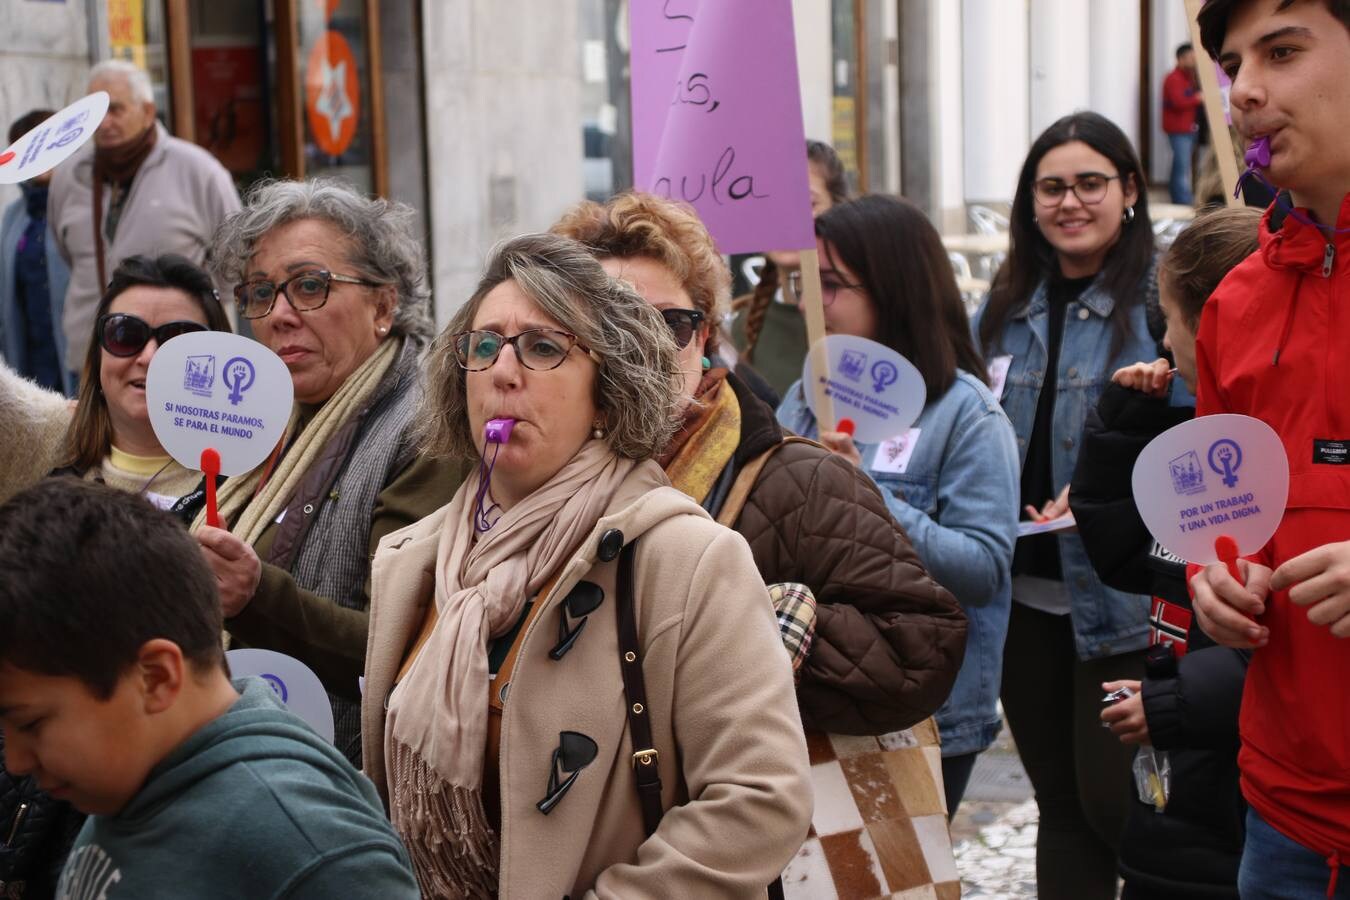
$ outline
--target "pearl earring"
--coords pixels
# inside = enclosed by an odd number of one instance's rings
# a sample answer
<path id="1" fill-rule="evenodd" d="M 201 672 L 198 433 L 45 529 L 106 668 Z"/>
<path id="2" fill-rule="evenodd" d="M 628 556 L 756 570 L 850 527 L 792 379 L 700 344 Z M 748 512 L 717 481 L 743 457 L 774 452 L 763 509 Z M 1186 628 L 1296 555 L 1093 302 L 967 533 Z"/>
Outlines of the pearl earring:
<path id="1" fill-rule="evenodd" d="M 592 438 L 599 440 L 604 437 L 604 432 L 599 423 L 594 423 L 591 434 Z"/>

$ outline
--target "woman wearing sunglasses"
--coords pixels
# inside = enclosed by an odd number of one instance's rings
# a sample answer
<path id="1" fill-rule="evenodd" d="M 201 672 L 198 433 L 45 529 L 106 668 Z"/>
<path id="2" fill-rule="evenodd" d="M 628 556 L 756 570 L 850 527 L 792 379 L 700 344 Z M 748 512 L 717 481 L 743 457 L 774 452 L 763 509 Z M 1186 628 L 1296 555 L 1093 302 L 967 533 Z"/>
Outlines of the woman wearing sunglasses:
<path id="1" fill-rule="evenodd" d="M 280 356 L 291 376 L 296 404 L 290 424 L 274 455 L 251 474 L 227 481 L 218 501 L 226 529 L 207 527 L 199 515 L 193 528 L 219 583 L 226 624 L 235 645 L 271 649 L 296 657 L 315 671 L 328 689 L 335 719 L 335 745 L 360 766 L 359 682 L 366 652 L 369 560 L 381 537 L 428 514 L 447 501 L 464 478 L 459 462 L 427 459 L 416 452 L 411 434 L 419 391 L 419 355 L 432 334 L 423 251 L 413 229 L 413 211 L 404 205 L 369 199 L 337 181 L 319 179 L 302 182 L 266 182 L 251 190 L 243 208 L 219 226 L 210 256 L 220 282 L 233 284 L 236 306 L 259 340 Z"/>
<path id="2" fill-rule="evenodd" d="M 808 828 L 811 780 L 790 675 L 766 592 L 743 538 L 715 523 L 690 499 L 671 488 L 655 459 L 676 427 L 671 413 L 682 383 L 669 326 L 631 290 L 608 276 L 584 246 L 556 235 L 528 235 L 497 249 L 475 291 L 428 354 L 424 454 L 481 460 L 448 507 L 382 541 L 373 564 L 371 629 L 363 708 L 365 770 L 384 795 L 426 897 L 761 897 L 795 851 Z"/>
<path id="3" fill-rule="evenodd" d="M 966 621 L 951 594 L 930 578 L 907 536 L 865 474 L 815 443 L 788 441 L 771 408 L 717 361 L 717 323 L 729 292 L 730 275 L 704 225 L 690 208 L 652 195 L 627 192 L 602 205 L 588 202 L 573 209 L 553 229 L 590 246 L 610 274 L 629 282 L 666 319 L 679 345 L 683 383 L 678 412 L 682 426 L 658 457 L 672 483 L 748 540 L 762 579 L 789 600 L 804 586 L 816 603 L 814 640 L 804 649 L 794 641 L 791 621 L 785 621 L 785 640 L 799 661 L 798 703 L 818 763 L 832 743 L 829 734 L 880 737 L 910 728 L 932 716 L 950 692 L 965 646 Z M 941 814 L 941 796 L 921 789 L 908 815 Z M 789 892 L 812 896 L 830 893 L 818 875 L 807 881 L 784 877 Z M 874 740 L 872 761 L 884 771 L 880 744 Z M 817 808 L 834 808 L 831 797 L 818 796 Z M 859 755 L 864 744 L 850 738 L 850 753 Z M 909 823 L 892 826 L 897 833 L 915 833 Z M 907 817 L 898 805 L 891 807 L 893 818 Z M 898 844 L 886 849 L 899 858 Z M 896 736 L 893 744 L 913 742 Z"/>
<path id="4" fill-rule="evenodd" d="M 1157 308 L 1153 241 L 1143 169 L 1125 133 L 1102 116 L 1084 111 L 1059 119 L 1035 140 L 1021 169 L 1011 209 L 1010 251 L 975 322 L 977 338 L 991 366 L 1007 373 L 999 397 L 1016 433 L 1021 460 L 1021 503 L 1033 521 L 1053 519 L 1068 511 L 1068 486 L 1075 469 L 1087 417 L 1118 368 L 1158 356 L 1163 323 Z M 1002 699 L 1009 724 L 1036 793 L 1040 818 L 1037 851 L 1038 886 L 1043 899 L 1116 897 L 1116 852 L 1131 796 L 1131 754 L 1099 725 L 1103 682 L 1142 677 L 1149 627 L 1150 598 L 1109 589 L 1098 579 L 1078 534 L 1062 531 L 1019 539 L 1013 562 L 1013 601 L 1004 658 Z"/>
<path id="5" fill-rule="evenodd" d="M 167 454 L 151 427 L 144 386 L 149 366 L 159 346 L 178 335 L 209 330 L 231 331 L 208 274 L 179 255 L 152 257 L 130 256 L 116 268 L 96 310 L 95 332 L 86 355 L 75 412 L 66 436 L 63 462 L 52 474 L 67 474 L 100 481 L 124 490 L 139 493 L 163 509 L 171 509 L 189 522 L 205 500 L 201 474 L 180 465 Z"/>

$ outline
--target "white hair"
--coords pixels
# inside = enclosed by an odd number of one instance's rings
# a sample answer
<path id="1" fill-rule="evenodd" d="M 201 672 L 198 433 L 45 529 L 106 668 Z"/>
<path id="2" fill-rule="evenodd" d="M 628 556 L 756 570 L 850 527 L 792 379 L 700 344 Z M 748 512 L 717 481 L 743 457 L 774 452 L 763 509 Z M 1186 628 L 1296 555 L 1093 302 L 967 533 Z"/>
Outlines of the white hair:
<path id="1" fill-rule="evenodd" d="M 147 72 L 130 62 L 122 59 L 106 59 L 94 65 L 90 73 L 89 80 L 90 84 L 102 77 L 119 77 L 125 80 L 134 99 L 140 102 L 155 103 L 155 98 L 152 83 Z"/>

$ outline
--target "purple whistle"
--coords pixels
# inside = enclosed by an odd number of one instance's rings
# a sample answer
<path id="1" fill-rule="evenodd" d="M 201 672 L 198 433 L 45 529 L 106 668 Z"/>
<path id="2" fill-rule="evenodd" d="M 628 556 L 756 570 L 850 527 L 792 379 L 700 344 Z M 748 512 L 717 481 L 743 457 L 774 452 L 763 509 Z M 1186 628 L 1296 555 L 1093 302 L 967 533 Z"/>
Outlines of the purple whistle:
<path id="1" fill-rule="evenodd" d="M 485 428 L 485 440 L 489 443 L 504 444 L 508 442 L 516 420 L 509 418 L 497 418 L 487 422 Z"/>
<path id="2" fill-rule="evenodd" d="M 1251 168 L 1268 168 L 1271 161 L 1270 140 L 1269 136 L 1262 136 L 1254 141 L 1244 153 L 1244 162 Z"/>

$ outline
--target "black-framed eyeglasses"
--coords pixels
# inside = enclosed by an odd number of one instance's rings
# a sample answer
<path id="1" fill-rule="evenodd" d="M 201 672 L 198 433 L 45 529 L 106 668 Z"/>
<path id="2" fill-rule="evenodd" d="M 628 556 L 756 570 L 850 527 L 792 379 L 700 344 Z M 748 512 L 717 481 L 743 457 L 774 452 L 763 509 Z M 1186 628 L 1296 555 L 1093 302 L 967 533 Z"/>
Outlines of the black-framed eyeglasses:
<path id="1" fill-rule="evenodd" d="M 660 309 L 660 314 L 670 328 L 679 349 L 683 349 L 688 346 L 698 331 L 706 317 L 704 313 L 698 310 L 679 308 Z"/>
<path id="2" fill-rule="evenodd" d="M 1120 179 L 1120 175 L 1106 175 L 1102 173 L 1089 172 L 1079 174 L 1075 182 L 1070 183 L 1058 178 L 1044 178 L 1033 182 L 1033 195 L 1038 203 L 1047 207 L 1060 205 L 1069 191 L 1073 192 L 1080 202 L 1086 205 L 1094 205 L 1100 203 L 1105 198 L 1109 184 L 1113 180 Z"/>
<path id="3" fill-rule="evenodd" d="M 293 308 L 301 312 L 313 311 L 325 305 L 329 297 L 332 282 L 337 282 L 379 288 L 379 283 L 320 269 L 300 272 L 279 283 L 261 279 L 247 281 L 235 287 L 234 292 L 237 308 L 243 317 L 250 320 L 263 318 L 270 314 L 279 295 L 284 293 Z"/>
<path id="4" fill-rule="evenodd" d="M 153 326 L 136 316 L 123 313 L 112 313 L 99 316 L 96 325 L 97 340 L 104 351 L 115 357 L 131 357 L 140 353 L 153 337 L 160 347 L 174 337 L 184 334 L 209 330 L 203 323 L 184 320 L 174 321 L 157 326 Z"/>
<path id="5" fill-rule="evenodd" d="M 490 330 L 474 330 L 454 334 L 454 348 L 457 360 L 461 367 L 469 371 L 482 371 L 488 369 L 497 361 L 503 348 L 508 344 L 513 346 L 518 360 L 526 368 L 537 371 L 549 371 L 560 366 L 573 348 L 579 346 L 577 337 L 570 333 L 553 329 L 530 329 L 509 337 Z M 580 347 L 598 364 L 601 360 L 594 352 L 584 347 Z"/>
<path id="6" fill-rule="evenodd" d="M 827 307 L 833 304 L 839 291 L 846 289 L 861 291 L 865 290 L 864 285 L 845 282 L 828 274 L 822 274 L 821 279 L 822 305 Z M 785 290 L 791 303 L 800 306 L 804 299 L 804 287 L 803 276 L 801 270 L 796 270 L 789 273 L 785 283 Z"/>

